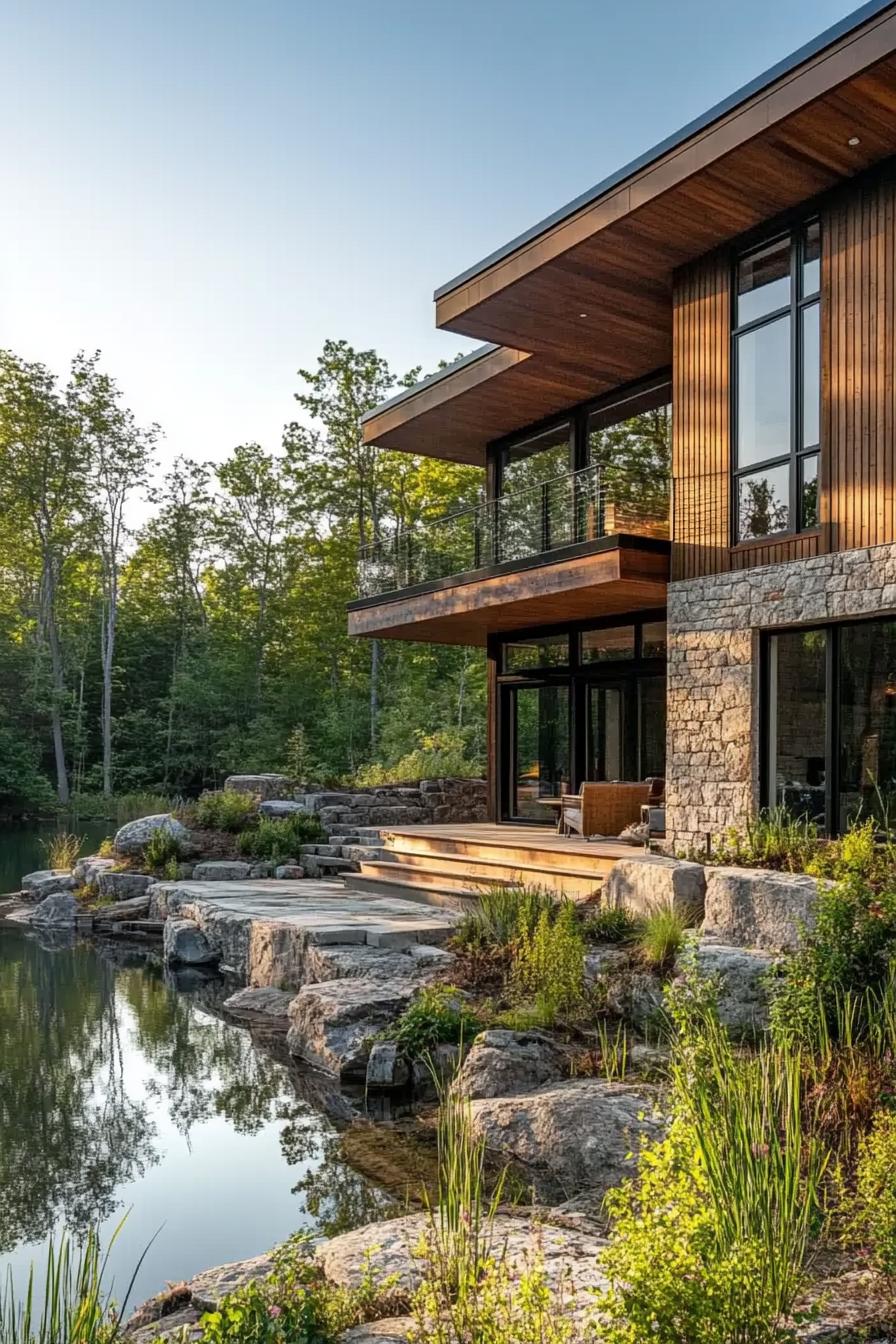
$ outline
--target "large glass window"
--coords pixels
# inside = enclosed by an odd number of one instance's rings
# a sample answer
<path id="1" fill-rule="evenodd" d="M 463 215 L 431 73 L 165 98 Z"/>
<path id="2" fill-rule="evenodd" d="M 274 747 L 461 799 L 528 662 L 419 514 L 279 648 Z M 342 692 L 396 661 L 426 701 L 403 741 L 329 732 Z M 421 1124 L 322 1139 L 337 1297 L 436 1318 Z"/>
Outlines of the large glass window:
<path id="1" fill-rule="evenodd" d="M 509 642 L 504 645 L 504 672 L 518 672 L 547 667 L 563 666 L 569 664 L 569 637 L 565 634 L 557 634 L 537 637 L 516 642 Z"/>
<path id="2" fill-rule="evenodd" d="M 567 473 L 571 470 L 571 425 L 566 421 L 558 426 L 507 447 L 502 454 L 501 475 L 501 494 L 508 494 L 538 486 L 549 480 Z"/>
<path id="3" fill-rule="evenodd" d="M 855 816 L 874 814 L 883 809 L 890 813 L 896 800 L 896 621 L 877 621 L 842 628 L 839 641 L 839 686 L 838 731 L 840 750 L 838 768 L 838 823 L 843 830 Z"/>
<path id="4" fill-rule="evenodd" d="M 737 263 L 733 345 L 735 402 L 734 429 L 734 540 L 742 542 L 819 525 L 817 488 L 820 433 L 820 227 L 815 221 L 742 256 Z"/>
<path id="5" fill-rule="evenodd" d="M 825 821 L 826 743 L 826 632 L 822 630 L 791 631 L 773 636 L 769 644 L 768 724 L 769 736 L 768 765 L 768 801 L 786 809 L 792 815 L 808 818 L 823 827 Z"/>

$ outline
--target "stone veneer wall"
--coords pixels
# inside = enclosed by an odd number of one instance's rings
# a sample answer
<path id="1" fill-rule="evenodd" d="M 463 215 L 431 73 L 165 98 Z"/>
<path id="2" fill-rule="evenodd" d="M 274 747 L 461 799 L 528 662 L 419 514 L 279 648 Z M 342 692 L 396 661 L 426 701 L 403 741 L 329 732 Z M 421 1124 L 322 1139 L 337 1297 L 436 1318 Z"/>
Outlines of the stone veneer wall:
<path id="1" fill-rule="evenodd" d="M 430 779 L 411 787 L 386 786 L 348 791 L 332 791 L 295 795 L 297 801 L 304 804 L 306 810 L 317 814 L 325 830 L 350 827 L 383 827 L 419 824 L 482 822 L 487 819 L 487 786 L 483 779 Z"/>
<path id="2" fill-rule="evenodd" d="M 759 805 L 759 634 L 764 630 L 896 613 L 896 545 L 888 544 L 771 566 L 725 573 L 670 584 L 668 592 L 668 683 L 666 832 L 674 846 L 702 844 L 707 833 L 718 835 L 729 825 L 742 823 Z"/>

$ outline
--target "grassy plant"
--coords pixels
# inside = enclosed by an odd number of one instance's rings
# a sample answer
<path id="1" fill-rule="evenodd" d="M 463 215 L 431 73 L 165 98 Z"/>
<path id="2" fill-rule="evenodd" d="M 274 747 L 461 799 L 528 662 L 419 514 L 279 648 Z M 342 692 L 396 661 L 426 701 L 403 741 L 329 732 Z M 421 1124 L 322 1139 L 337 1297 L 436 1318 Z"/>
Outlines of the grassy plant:
<path id="1" fill-rule="evenodd" d="M 408 1058 L 422 1058 L 437 1045 L 443 1043 L 458 1044 L 471 1041 L 481 1028 L 481 1024 L 471 1009 L 464 1003 L 457 990 L 447 984 L 425 987 L 403 1012 L 388 1032 L 388 1038 L 394 1041 Z"/>
<path id="2" fill-rule="evenodd" d="M 548 909 L 543 909 L 531 934 L 521 931 L 518 939 L 516 958 L 512 971 L 513 989 L 518 1000 L 532 1000 L 541 1014 L 545 1025 L 552 1025 L 559 1017 L 574 1015 L 585 1005 L 584 965 L 585 943 L 573 905 L 569 901 L 559 904 L 555 918 Z"/>
<path id="3" fill-rule="evenodd" d="M 552 893 L 537 887 L 509 884 L 484 889 L 479 896 L 476 908 L 465 915 L 454 937 L 459 946 L 471 948 L 504 947 L 511 946 L 519 936 L 531 937 L 542 914 L 554 915 L 558 903 Z"/>
<path id="4" fill-rule="evenodd" d="M 582 923 L 583 934 L 588 941 L 593 943 L 630 944 L 636 941 L 641 925 L 639 920 L 623 907 L 605 908 L 587 914 Z"/>
<path id="5" fill-rule="evenodd" d="M 752 867 L 767 867 L 786 871 L 803 872 L 818 853 L 819 841 L 817 828 L 809 819 L 795 817 L 782 806 L 762 810 L 755 818 L 748 820 L 743 830 L 731 827 L 722 842 L 716 846 L 710 857 L 710 862 Z"/>
<path id="6" fill-rule="evenodd" d="M 153 792 L 137 792 L 109 797 L 98 794 L 75 793 L 68 808 L 79 821 L 111 819 L 119 826 L 129 821 L 152 815 L 178 811 L 183 804 L 183 799 Z"/>
<path id="7" fill-rule="evenodd" d="M 119 1224 L 104 1255 L 95 1231 L 90 1230 L 81 1246 L 75 1246 L 66 1233 L 57 1241 L 51 1240 L 47 1246 L 42 1300 L 37 1301 L 34 1266 L 30 1268 L 24 1291 L 19 1293 L 10 1270 L 4 1285 L 0 1285 L 0 1341 L 4 1344 L 111 1344 L 119 1335 L 115 1306 L 105 1286 L 108 1255 L 121 1229 Z M 145 1254 L 145 1250 L 137 1264 L 122 1300 L 127 1303 Z"/>
<path id="8" fill-rule="evenodd" d="M 605 1019 L 600 1019 L 597 1024 L 599 1058 L 601 1074 L 607 1082 L 622 1081 L 626 1075 L 629 1049 L 628 1033 L 623 1023 L 617 1023 L 614 1030 L 611 1030 Z"/>
<path id="9" fill-rule="evenodd" d="M 143 860 L 150 871 L 161 875 L 165 873 L 172 860 L 176 863 L 180 857 L 181 847 L 177 837 L 164 827 L 159 827 L 152 832 L 143 848 Z"/>
<path id="10" fill-rule="evenodd" d="M 41 841 L 41 845 L 46 854 L 49 868 L 70 871 L 75 865 L 81 853 L 84 843 L 85 837 L 66 832 L 58 832 L 48 840 Z"/>
<path id="11" fill-rule="evenodd" d="M 203 793 L 192 808 L 193 819 L 196 825 L 200 827 L 238 833 L 251 826 L 258 816 L 259 800 L 256 795 L 233 790 L 224 790 Z"/>
<path id="12" fill-rule="evenodd" d="M 257 826 L 243 831 L 237 836 L 237 849 L 244 855 L 279 863 L 290 857 L 298 859 L 302 844 L 319 842 L 325 837 L 319 821 L 315 816 L 298 813 L 283 819 L 260 817 Z"/>
<path id="13" fill-rule="evenodd" d="M 643 919 L 637 934 L 637 955 L 650 970 L 660 973 L 670 970 L 684 943 L 688 929 L 694 923 L 693 918 L 671 908 L 660 908 L 652 912 Z"/>
<path id="14" fill-rule="evenodd" d="M 99 857 L 110 858 L 115 856 L 114 839 L 111 837 L 105 837 L 101 842 L 98 848 L 97 853 Z"/>

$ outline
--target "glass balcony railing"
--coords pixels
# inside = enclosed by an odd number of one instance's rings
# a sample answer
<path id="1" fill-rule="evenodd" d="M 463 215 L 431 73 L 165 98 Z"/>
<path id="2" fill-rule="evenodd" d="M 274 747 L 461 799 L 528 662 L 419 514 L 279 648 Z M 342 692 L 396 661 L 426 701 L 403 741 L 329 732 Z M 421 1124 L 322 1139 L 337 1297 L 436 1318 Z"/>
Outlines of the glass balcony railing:
<path id="1" fill-rule="evenodd" d="M 630 475 L 618 469 L 593 465 L 412 528 L 402 528 L 362 546 L 359 557 L 359 596 L 372 597 L 506 562 L 521 561 L 562 547 L 621 533 L 668 539 L 668 479 Z"/>

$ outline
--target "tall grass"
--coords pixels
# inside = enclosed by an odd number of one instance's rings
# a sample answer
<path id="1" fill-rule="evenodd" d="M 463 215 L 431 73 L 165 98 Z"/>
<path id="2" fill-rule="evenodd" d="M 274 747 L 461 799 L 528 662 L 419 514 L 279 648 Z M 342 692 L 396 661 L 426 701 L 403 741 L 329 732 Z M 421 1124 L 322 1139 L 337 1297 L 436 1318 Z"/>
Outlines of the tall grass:
<path id="1" fill-rule="evenodd" d="M 461 945 L 471 947 L 507 947 L 520 936 L 531 937 L 543 913 L 552 914 L 557 904 L 553 893 L 537 887 L 514 884 L 506 884 L 483 889 L 478 898 L 476 907 L 466 914 L 458 928 L 457 939 Z"/>
<path id="2" fill-rule="evenodd" d="M 650 970 L 662 972 L 670 969 L 682 947 L 689 927 L 695 922 L 696 917 L 667 907 L 662 907 L 650 912 L 642 921 L 636 937 L 636 943 L 639 957 Z"/>
<path id="3" fill-rule="evenodd" d="M 69 832 L 58 832 L 49 839 L 40 842 L 47 856 L 48 868 L 69 871 L 74 867 L 82 851 L 86 838 Z"/>
<path id="4" fill-rule="evenodd" d="M 818 853 L 820 844 L 817 827 L 808 818 L 794 816 L 784 807 L 772 807 L 761 811 L 756 817 L 747 820 L 743 831 L 732 828 L 711 856 L 713 862 L 728 863 L 745 866 L 761 866 L 801 873 Z"/>
<path id="5" fill-rule="evenodd" d="M 90 1230 L 82 1244 L 76 1246 L 66 1232 L 58 1241 L 51 1240 L 47 1248 L 42 1298 L 38 1297 L 35 1285 L 35 1269 L 32 1263 L 23 1294 L 18 1294 L 11 1270 L 0 1290 L 0 1344 L 109 1344 L 120 1335 L 116 1308 L 106 1284 L 109 1254 L 123 1226 L 119 1223 L 104 1254 L 95 1230 Z M 148 1245 L 136 1265 L 121 1302 L 128 1303 L 138 1273 L 148 1250 Z"/>

